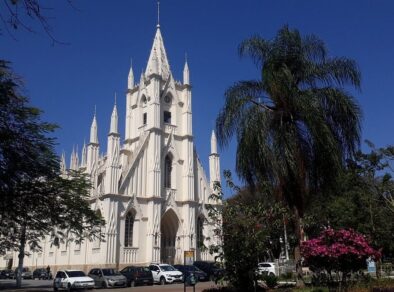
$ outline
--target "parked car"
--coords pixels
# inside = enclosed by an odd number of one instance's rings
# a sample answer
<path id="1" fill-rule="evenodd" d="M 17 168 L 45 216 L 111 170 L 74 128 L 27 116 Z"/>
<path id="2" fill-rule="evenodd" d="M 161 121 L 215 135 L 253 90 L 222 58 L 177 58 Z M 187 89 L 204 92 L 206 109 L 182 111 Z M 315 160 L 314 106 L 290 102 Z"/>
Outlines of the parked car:
<path id="1" fill-rule="evenodd" d="M 263 262 L 258 264 L 257 273 L 257 274 L 261 275 L 265 274 L 269 275 L 278 276 L 278 270 L 279 270 L 275 262 Z"/>
<path id="2" fill-rule="evenodd" d="M 153 285 L 153 278 L 151 270 L 147 267 L 142 267 L 129 266 L 120 271 L 120 273 L 124 275 L 127 279 L 127 286 L 133 287 L 139 285 Z"/>
<path id="3" fill-rule="evenodd" d="M 0 270 L 0 279 L 7 279 L 6 273 L 5 270 Z"/>
<path id="4" fill-rule="evenodd" d="M 37 278 L 41 280 L 42 279 L 52 279 L 52 275 L 51 272 L 48 273 L 47 269 L 43 268 L 38 268 L 33 271 L 33 279 L 35 279 Z"/>
<path id="5" fill-rule="evenodd" d="M 159 283 L 163 285 L 167 283 L 179 282 L 183 282 L 183 274 L 172 266 L 168 264 L 152 264 L 148 267 L 152 272 L 153 279 L 155 283 Z"/>
<path id="6" fill-rule="evenodd" d="M 14 271 L 10 269 L 7 269 L 2 271 L 3 275 L 5 275 L 6 279 L 15 279 L 15 275 Z"/>
<path id="7" fill-rule="evenodd" d="M 23 267 L 22 270 L 22 271 L 21 275 L 22 279 L 33 279 L 33 274 L 27 267 Z M 18 268 L 16 268 L 15 271 L 15 278 L 18 273 Z"/>
<path id="8" fill-rule="evenodd" d="M 196 281 L 208 281 L 209 279 L 208 275 L 197 267 L 193 265 L 174 265 L 175 268 L 183 273 L 184 277 L 184 282 L 192 273 L 195 277 Z"/>
<path id="9" fill-rule="evenodd" d="M 223 268 L 219 267 L 219 264 L 215 262 L 207 261 L 196 261 L 192 264 L 195 266 L 206 273 L 211 281 L 216 281 L 224 277 L 225 271 Z"/>
<path id="10" fill-rule="evenodd" d="M 66 289 L 70 291 L 74 289 L 93 289 L 95 285 L 94 280 L 86 275 L 83 271 L 75 270 L 62 270 L 57 272 L 53 282 L 53 287 L 54 291 L 58 291 L 58 289 Z"/>
<path id="11" fill-rule="evenodd" d="M 96 268 L 91 270 L 87 275 L 93 279 L 95 283 L 95 287 L 105 288 L 116 287 L 126 287 L 127 283 L 127 281 L 126 277 L 116 270 L 111 268 Z"/>

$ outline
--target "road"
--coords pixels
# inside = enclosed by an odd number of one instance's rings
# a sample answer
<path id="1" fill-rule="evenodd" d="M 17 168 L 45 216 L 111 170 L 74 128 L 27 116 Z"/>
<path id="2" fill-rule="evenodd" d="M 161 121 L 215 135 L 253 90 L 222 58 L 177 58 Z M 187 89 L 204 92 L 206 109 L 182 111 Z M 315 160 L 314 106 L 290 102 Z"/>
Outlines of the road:
<path id="1" fill-rule="evenodd" d="M 31 292 L 36 292 L 53 291 L 53 284 L 52 280 L 23 280 L 22 285 L 22 289 L 15 289 L 15 280 L 0 280 L 0 291 L 17 292 L 22 292 L 26 291 Z M 165 285 L 143 286 L 128 288 L 102 289 L 98 289 L 90 290 L 88 291 L 107 292 L 120 292 L 127 291 L 140 292 L 156 291 L 179 292 L 183 292 L 184 288 L 183 284 L 169 284 Z M 195 287 L 195 292 L 201 292 L 205 289 L 213 287 L 217 287 L 214 282 L 199 282 Z M 186 292 L 193 292 L 193 287 L 186 287 Z"/>

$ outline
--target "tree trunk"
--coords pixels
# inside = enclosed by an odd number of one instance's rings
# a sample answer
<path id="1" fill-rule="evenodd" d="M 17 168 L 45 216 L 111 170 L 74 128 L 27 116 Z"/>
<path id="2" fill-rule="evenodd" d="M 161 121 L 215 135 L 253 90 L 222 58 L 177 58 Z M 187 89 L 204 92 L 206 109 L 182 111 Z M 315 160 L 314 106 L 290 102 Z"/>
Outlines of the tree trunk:
<path id="1" fill-rule="evenodd" d="M 18 261 L 18 265 L 16 279 L 16 287 L 19 288 L 21 287 L 22 281 L 23 259 L 24 260 L 25 253 L 24 251 L 26 243 L 26 227 L 24 224 L 21 228 L 20 243 L 19 248 Z"/>
<path id="2" fill-rule="evenodd" d="M 295 224 L 295 231 L 296 241 L 294 249 L 294 257 L 296 265 L 296 286 L 300 288 L 305 286 L 303 279 L 302 271 L 301 254 L 300 248 L 302 239 L 302 230 L 301 226 L 302 218 L 300 218 L 299 213 L 297 207 L 293 207 L 293 211 Z"/>

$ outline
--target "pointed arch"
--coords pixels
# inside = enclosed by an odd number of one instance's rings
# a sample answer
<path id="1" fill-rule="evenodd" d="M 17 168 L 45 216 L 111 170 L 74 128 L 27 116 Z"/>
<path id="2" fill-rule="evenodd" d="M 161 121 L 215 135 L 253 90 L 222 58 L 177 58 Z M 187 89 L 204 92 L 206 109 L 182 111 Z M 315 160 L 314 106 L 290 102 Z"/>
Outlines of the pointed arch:
<path id="1" fill-rule="evenodd" d="M 176 254 L 176 241 L 179 228 L 180 224 L 179 218 L 176 213 L 172 208 L 169 208 L 163 215 L 161 219 L 160 229 L 161 231 L 161 256 L 160 258 L 161 262 L 172 264 L 174 263 Z"/>
<path id="2" fill-rule="evenodd" d="M 134 209 L 130 209 L 126 214 L 125 219 L 124 238 L 124 247 L 133 247 L 134 226 L 134 225 L 136 213 Z"/>

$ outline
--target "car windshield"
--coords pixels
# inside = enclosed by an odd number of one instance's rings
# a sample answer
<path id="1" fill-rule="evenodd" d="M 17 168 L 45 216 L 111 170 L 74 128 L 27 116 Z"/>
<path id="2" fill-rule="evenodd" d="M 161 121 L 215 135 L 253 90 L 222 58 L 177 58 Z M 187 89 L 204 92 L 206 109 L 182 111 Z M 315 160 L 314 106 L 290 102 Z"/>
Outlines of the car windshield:
<path id="1" fill-rule="evenodd" d="M 85 275 L 83 271 L 68 271 L 66 272 L 67 274 L 70 278 L 75 277 L 84 277 Z"/>
<path id="2" fill-rule="evenodd" d="M 151 270 L 147 267 L 141 267 L 137 269 L 139 272 L 150 272 Z"/>
<path id="3" fill-rule="evenodd" d="M 175 271 L 177 270 L 173 267 L 169 265 L 161 265 L 160 268 L 164 271 Z"/>
<path id="4" fill-rule="evenodd" d="M 197 268 L 196 267 L 191 265 L 186 265 L 188 266 L 184 266 L 184 269 L 187 271 L 197 271 Z"/>
<path id="5" fill-rule="evenodd" d="M 103 274 L 106 276 L 120 275 L 120 274 L 117 270 L 113 269 L 102 269 Z"/>

